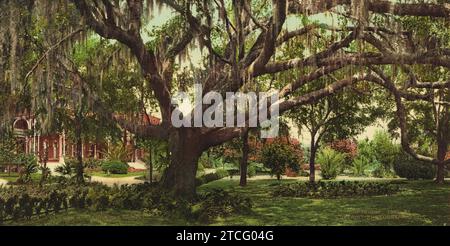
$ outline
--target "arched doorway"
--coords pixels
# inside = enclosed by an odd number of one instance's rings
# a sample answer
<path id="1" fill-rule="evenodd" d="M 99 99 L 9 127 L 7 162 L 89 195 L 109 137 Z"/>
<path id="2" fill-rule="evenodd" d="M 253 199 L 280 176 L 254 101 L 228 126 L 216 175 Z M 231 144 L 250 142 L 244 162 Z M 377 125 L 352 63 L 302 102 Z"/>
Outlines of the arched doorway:
<path id="1" fill-rule="evenodd" d="M 27 147 L 26 149 L 27 143 L 26 134 L 29 129 L 29 125 L 27 121 L 24 119 L 19 119 L 15 121 L 13 125 L 14 131 L 14 135 L 15 135 L 18 148 L 18 151 L 25 153 L 27 152 Z"/>

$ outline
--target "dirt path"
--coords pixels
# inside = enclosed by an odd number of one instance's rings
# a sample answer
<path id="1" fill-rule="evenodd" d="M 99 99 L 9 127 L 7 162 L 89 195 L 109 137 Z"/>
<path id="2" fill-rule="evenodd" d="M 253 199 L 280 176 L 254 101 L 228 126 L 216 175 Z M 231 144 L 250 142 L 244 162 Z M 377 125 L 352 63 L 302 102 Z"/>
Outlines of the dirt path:
<path id="1" fill-rule="evenodd" d="M 9 181 L 2 179 L 0 179 L 0 186 L 3 186 L 1 185 L 6 186 L 8 182 Z"/>
<path id="2" fill-rule="evenodd" d="M 393 180 L 405 180 L 401 178 L 383 178 L 363 177 L 358 177 L 342 176 L 338 176 L 335 180 L 361 181 L 372 181 Z M 259 180 L 274 179 L 276 178 L 269 175 L 259 175 L 251 178 L 248 178 L 248 180 Z M 282 176 L 283 181 L 284 180 L 291 180 L 308 181 L 310 177 L 290 177 Z M 238 180 L 240 179 L 239 175 L 233 176 L 232 180 Z M 318 176 L 317 174 L 316 179 L 317 181 L 322 179 L 319 174 Z M 226 179 L 230 179 L 230 177 L 226 177 L 228 178 L 223 178 Z"/>
<path id="3" fill-rule="evenodd" d="M 144 181 L 135 179 L 136 177 L 115 178 L 100 177 L 96 176 L 92 176 L 92 177 L 91 181 L 95 182 L 99 182 L 104 184 L 108 186 L 113 186 L 116 184 L 120 186 L 120 185 L 131 184 L 137 184 L 144 183 Z"/>

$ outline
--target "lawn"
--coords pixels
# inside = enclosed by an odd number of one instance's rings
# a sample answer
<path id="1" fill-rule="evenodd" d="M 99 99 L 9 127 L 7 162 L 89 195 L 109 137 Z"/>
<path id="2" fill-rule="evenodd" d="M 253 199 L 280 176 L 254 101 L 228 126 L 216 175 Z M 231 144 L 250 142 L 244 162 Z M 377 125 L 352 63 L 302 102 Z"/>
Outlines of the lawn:
<path id="1" fill-rule="evenodd" d="M 0 179 L 5 180 L 9 182 L 16 182 L 19 177 L 19 174 L 17 173 L 10 173 L 12 174 L 5 173 L 1 172 L 3 173 L 0 173 Z M 33 182 L 39 182 L 41 178 L 41 174 L 39 173 L 34 173 L 30 175 L 32 176 L 31 177 Z"/>
<path id="2" fill-rule="evenodd" d="M 96 171 L 94 172 L 89 172 L 86 174 L 93 176 L 103 177 L 112 178 L 117 178 L 134 177 L 140 177 L 145 175 L 146 173 L 145 171 L 137 172 L 129 172 L 126 174 L 108 174 L 102 171 Z"/>
<path id="3" fill-rule="evenodd" d="M 244 188 L 238 187 L 238 181 L 225 179 L 207 184 L 199 188 L 199 193 L 216 188 L 221 188 L 251 197 L 254 203 L 253 212 L 247 215 L 237 215 L 225 218 L 220 218 L 213 222 L 212 225 L 445 225 L 450 224 L 450 184 L 437 185 L 430 181 L 405 181 L 401 186 L 402 191 L 395 195 L 370 197 L 330 199 L 282 198 L 275 198 L 270 195 L 273 186 L 278 182 L 274 180 L 258 180 L 250 181 L 248 186 Z M 35 225 L 177 225 L 184 225 L 188 223 L 180 219 L 176 220 L 152 216 L 142 212 L 133 211 L 77 212 L 72 210 L 67 213 L 34 219 L 30 221 L 20 221 L 14 224 Z"/>

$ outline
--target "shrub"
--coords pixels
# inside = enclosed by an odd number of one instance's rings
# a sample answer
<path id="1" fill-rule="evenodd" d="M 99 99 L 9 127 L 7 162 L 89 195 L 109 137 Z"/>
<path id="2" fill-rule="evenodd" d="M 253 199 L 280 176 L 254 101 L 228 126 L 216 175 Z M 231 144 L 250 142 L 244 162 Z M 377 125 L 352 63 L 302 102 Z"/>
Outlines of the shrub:
<path id="1" fill-rule="evenodd" d="M 240 195 L 230 193 L 221 189 L 216 189 L 200 196 L 200 203 L 194 206 L 194 218 L 200 221 L 204 222 L 208 222 L 218 217 L 222 217 L 227 216 L 234 213 L 240 214 L 244 214 L 250 212 L 252 207 L 252 203 L 250 199 L 243 197 Z"/>
<path id="2" fill-rule="evenodd" d="M 20 176 L 17 182 L 20 183 L 28 183 L 32 181 L 31 176 L 34 173 L 38 172 L 39 168 L 39 166 L 37 160 L 35 156 L 31 154 L 20 154 L 17 158 L 17 162 L 22 165 L 20 173 Z"/>
<path id="3" fill-rule="evenodd" d="M 36 186 L 28 186 L 9 188 L 0 188 L 0 222 L 7 220 L 23 218 L 29 218 L 34 215 L 48 214 L 52 212 L 56 213 L 69 208 L 82 209 L 91 209 L 97 211 L 105 210 L 110 208 L 117 209 L 140 210 L 145 212 L 164 216 L 177 217 L 183 217 L 187 219 L 200 219 L 208 221 L 218 216 L 224 216 L 233 213 L 241 213 L 250 211 L 251 207 L 251 203 L 249 199 L 237 195 L 222 191 L 214 191 L 201 195 L 192 203 L 175 196 L 166 190 L 161 189 L 156 186 L 147 184 L 116 186 L 112 188 L 91 182 L 88 186 L 53 184 L 40 187 Z M 192 213 L 195 206 L 197 213 Z"/>
<path id="4" fill-rule="evenodd" d="M 255 175 L 258 174 L 266 174 L 270 173 L 270 169 L 265 167 L 263 163 L 255 162 L 250 162 L 249 166 L 253 166 L 254 167 L 256 172 Z"/>
<path id="5" fill-rule="evenodd" d="M 374 136 L 373 140 L 371 142 L 373 149 L 373 153 L 376 160 L 383 165 L 385 170 L 388 171 L 392 170 L 393 165 L 397 155 L 400 153 L 400 149 L 398 145 L 394 144 L 391 137 L 388 132 L 381 131 L 377 131 Z"/>
<path id="6" fill-rule="evenodd" d="M 101 167 L 102 163 L 100 160 L 94 158 L 91 158 L 84 160 L 84 164 L 86 168 L 91 169 L 96 169 Z"/>
<path id="7" fill-rule="evenodd" d="M 286 172 L 286 168 L 290 168 L 293 172 L 298 172 L 300 168 L 299 163 L 303 158 L 297 154 L 298 152 L 294 145 L 280 141 L 276 140 L 271 143 L 265 145 L 262 150 L 262 156 L 261 160 L 265 167 L 269 168 L 271 170 L 271 174 L 276 175 L 277 179 L 280 180 L 282 174 Z"/>
<path id="8" fill-rule="evenodd" d="M 247 170 L 247 174 L 249 178 L 256 176 L 257 172 L 257 167 L 254 165 L 249 165 Z"/>
<path id="9" fill-rule="evenodd" d="M 227 170 L 221 169 L 217 169 L 215 173 L 209 173 L 196 178 L 196 186 L 200 186 L 207 183 L 225 178 L 225 177 L 229 176 L 229 172 Z"/>
<path id="10" fill-rule="evenodd" d="M 353 175 L 360 176 L 365 176 L 365 172 L 366 168 L 370 165 L 369 159 L 363 156 L 359 156 L 355 158 L 352 163 L 352 171 Z"/>
<path id="11" fill-rule="evenodd" d="M 103 187 L 97 186 L 98 187 L 93 187 L 89 188 L 86 199 L 86 202 L 88 206 L 93 208 L 93 210 L 98 211 L 102 211 L 106 210 L 109 206 L 110 202 L 109 203 L 109 198 L 107 190 Z"/>
<path id="12" fill-rule="evenodd" d="M 126 163 L 128 160 L 128 151 L 125 146 L 121 144 L 116 144 L 118 145 L 113 145 L 108 147 L 108 149 L 106 153 L 104 153 L 105 155 L 106 160 L 113 161 L 119 161 L 123 163 Z"/>
<path id="13" fill-rule="evenodd" d="M 55 168 L 55 172 L 63 176 L 72 176 L 75 172 L 75 161 L 67 160 L 66 160 L 64 164 L 59 166 Z"/>
<path id="14" fill-rule="evenodd" d="M 341 172 L 345 162 L 345 158 L 344 155 L 328 147 L 326 147 L 320 151 L 317 157 L 317 162 L 320 164 L 321 168 L 321 175 L 323 179 L 332 179 L 336 178 L 339 173 Z"/>
<path id="15" fill-rule="evenodd" d="M 331 148 L 343 154 L 344 154 L 345 160 L 345 164 L 347 167 L 350 166 L 357 155 L 358 150 L 357 145 L 353 140 L 349 139 L 340 139 L 342 140 L 337 140 L 333 141 L 330 145 Z"/>
<path id="16" fill-rule="evenodd" d="M 199 159 L 199 166 L 202 166 L 204 168 L 213 168 L 213 164 L 214 165 L 212 160 L 210 160 L 210 159 L 206 153 L 204 153 L 204 155 L 203 153 Z"/>
<path id="17" fill-rule="evenodd" d="M 300 197 L 323 198 L 349 197 L 358 196 L 388 195 L 398 192 L 400 186 L 386 182 L 374 182 L 352 181 L 320 181 L 316 183 L 302 182 L 278 185 L 273 192 L 273 196 L 290 197 Z"/>
<path id="18" fill-rule="evenodd" d="M 408 180 L 427 179 L 433 179 L 436 174 L 436 170 L 432 164 L 417 160 L 411 157 L 406 153 L 402 152 L 395 161 L 394 166 L 395 173 L 400 177 L 410 179 Z"/>
<path id="19" fill-rule="evenodd" d="M 128 172 L 128 166 L 127 164 L 120 161 L 104 161 L 102 165 L 102 171 L 106 172 L 104 173 L 117 174 L 127 174 Z"/>

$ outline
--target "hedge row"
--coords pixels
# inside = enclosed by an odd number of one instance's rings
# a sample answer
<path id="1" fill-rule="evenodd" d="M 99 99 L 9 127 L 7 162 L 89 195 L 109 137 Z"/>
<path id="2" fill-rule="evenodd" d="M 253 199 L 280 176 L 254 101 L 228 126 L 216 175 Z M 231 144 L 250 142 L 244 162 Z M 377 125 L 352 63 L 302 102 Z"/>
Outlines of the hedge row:
<path id="1" fill-rule="evenodd" d="M 387 195 L 393 194 L 399 191 L 399 186 L 397 185 L 386 182 L 375 182 L 353 181 L 320 181 L 316 183 L 301 182 L 278 185 L 273 192 L 273 196 L 290 197 L 300 197 L 323 198 L 351 197 L 356 196 L 364 196 Z"/>

